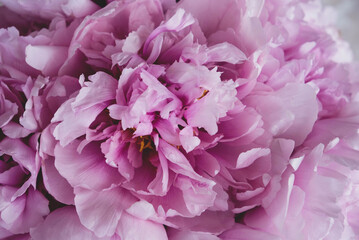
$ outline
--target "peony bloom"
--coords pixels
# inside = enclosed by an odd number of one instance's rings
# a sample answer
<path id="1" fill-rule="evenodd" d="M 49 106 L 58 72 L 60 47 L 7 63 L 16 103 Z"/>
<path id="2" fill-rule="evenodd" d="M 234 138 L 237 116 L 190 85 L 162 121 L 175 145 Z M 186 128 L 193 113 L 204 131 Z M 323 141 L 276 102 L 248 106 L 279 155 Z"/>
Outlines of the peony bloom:
<path id="1" fill-rule="evenodd" d="M 1 204 L 0 234 L 1 238 L 29 239 L 30 229 L 40 224 L 53 206 L 57 204 L 53 201 L 49 203 L 48 195 L 49 187 L 45 190 L 41 180 L 43 176 L 40 171 L 41 165 L 43 165 L 39 142 L 41 133 L 50 122 L 53 115 L 64 100 L 68 98 L 67 92 L 71 92 L 77 86 L 76 79 L 66 76 L 52 78 L 39 75 L 39 71 L 27 63 L 29 54 L 27 50 L 32 47 L 36 48 L 42 44 L 48 45 L 52 40 L 52 36 L 61 31 L 72 31 L 71 27 L 67 29 L 63 21 L 54 20 L 52 29 L 35 33 L 31 36 L 21 36 L 16 28 L 1 29 L 0 60 L 0 107 L 0 172 Z M 44 175 L 45 167 L 43 166 L 41 171 Z M 48 185 L 46 179 L 44 185 Z M 44 144 L 40 144 L 42 149 Z M 46 165 L 49 165 L 47 160 Z"/>
<path id="2" fill-rule="evenodd" d="M 34 132 L 20 124 L 21 118 L 26 111 L 22 104 L 24 101 L 24 94 L 26 86 L 23 81 L 9 77 L 0 76 L 0 104 L 1 108 L 0 117 L 0 209 L 1 216 L 0 223 L 0 237 L 4 239 L 8 237 L 26 237 L 29 232 L 31 227 L 38 225 L 49 212 L 48 201 L 41 192 L 36 189 L 36 183 L 38 174 L 40 167 L 40 160 L 36 152 L 39 133 Z"/>
<path id="3" fill-rule="evenodd" d="M 2 156 L 0 176 L 3 199 L 0 203 L 0 236 L 14 236 L 36 239 L 152 239 L 156 240 L 203 239 L 354 239 L 358 237 L 357 224 L 359 210 L 358 185 L 358 84 L 350 49 L 331 26 L 331 18 L 317 0 L 266 0 L 180 0 L 136 0 L 94 1 L 51 1 L 44 3 L 0 0 L 3 5 L 0 10 L 6 13 L 0 31 L 0 107 L 0 152 Z M 33 212 L 22 206 L 31 206 L 39 202 Z M 16 16 L 23 16 L 27 22 L 17 20 Z"/>

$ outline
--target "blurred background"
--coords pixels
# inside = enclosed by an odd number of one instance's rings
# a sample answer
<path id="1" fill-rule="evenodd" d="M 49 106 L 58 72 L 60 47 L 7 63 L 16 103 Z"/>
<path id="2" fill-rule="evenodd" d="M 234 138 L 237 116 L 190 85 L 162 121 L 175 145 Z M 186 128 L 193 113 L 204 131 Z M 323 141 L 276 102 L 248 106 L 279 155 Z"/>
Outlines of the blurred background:
<path id="1" fill-rule="evenodd" d="M 345 40 L 349 42 L 353 50 L 354 54 L 355 60 L 359 60 L 359 0 L 322 0 L 323 4 L 329 6 L 333 6 L 336 10 L 338 14 L 336 23 L 338 28 L 340 29 L 341 35 Z"/>

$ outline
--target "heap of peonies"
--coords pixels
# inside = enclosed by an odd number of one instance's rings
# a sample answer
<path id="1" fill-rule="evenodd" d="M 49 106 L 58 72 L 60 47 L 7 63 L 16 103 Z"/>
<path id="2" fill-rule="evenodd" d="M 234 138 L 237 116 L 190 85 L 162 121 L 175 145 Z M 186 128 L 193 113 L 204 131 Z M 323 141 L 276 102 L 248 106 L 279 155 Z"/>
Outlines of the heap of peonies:
<path id="1" fill-rule="evenodd" d="M 342 40 L 334 26 L 333 11 L 323 8 L 318 0 L 120 0 L 109 1 L 71 0 L 0 0 L 0 239 L 69 240 L 219 240 L 353 240 L 359 238 L 359 67 L 352 62 L 352 55 L 347 43 Z"/>

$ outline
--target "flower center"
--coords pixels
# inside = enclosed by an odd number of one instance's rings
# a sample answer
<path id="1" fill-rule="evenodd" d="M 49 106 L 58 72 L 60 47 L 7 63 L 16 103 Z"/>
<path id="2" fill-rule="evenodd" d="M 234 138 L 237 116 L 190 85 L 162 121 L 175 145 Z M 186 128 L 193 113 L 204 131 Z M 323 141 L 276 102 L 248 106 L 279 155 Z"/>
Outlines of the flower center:
<path id="1" fill-rule="evenodd" d="M 209 91 L 210 90 L 204 90 L 203 94 L 198 98 L 196 99 L 199 100 L 205 96 L 206 96 Z"/>
<path id="2" fill-rule="evenodd" d="M 142 152 L 146 149 L 154 150 L 155 148 L 154 144 L 150 135 L 145 135 L 147 136 L 142 136 L 138 137 L 136 142 L 140 145 L 140 150 L 138 151 Z"/>

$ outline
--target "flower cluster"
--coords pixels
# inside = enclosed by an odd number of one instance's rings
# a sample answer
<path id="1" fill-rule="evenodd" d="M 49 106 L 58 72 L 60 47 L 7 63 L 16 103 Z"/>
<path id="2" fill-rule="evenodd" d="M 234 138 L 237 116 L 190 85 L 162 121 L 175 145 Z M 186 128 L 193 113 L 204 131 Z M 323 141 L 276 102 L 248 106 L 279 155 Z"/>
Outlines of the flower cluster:
<path id="1" fill-rule="evenodd" d="M 0 0 L 0 137 L 0 239 L 69 240 L 89 239 L 133 240 L 232 239 L 241 240 L 264 239 L 268 240 L 355 239 L 359 237 L 359 78 L 348 44 L 342 40 L 333 25 L 332 11 L 323 8 L 318 0 L 124 0 L 102 1 L 80 0 Z"/>

